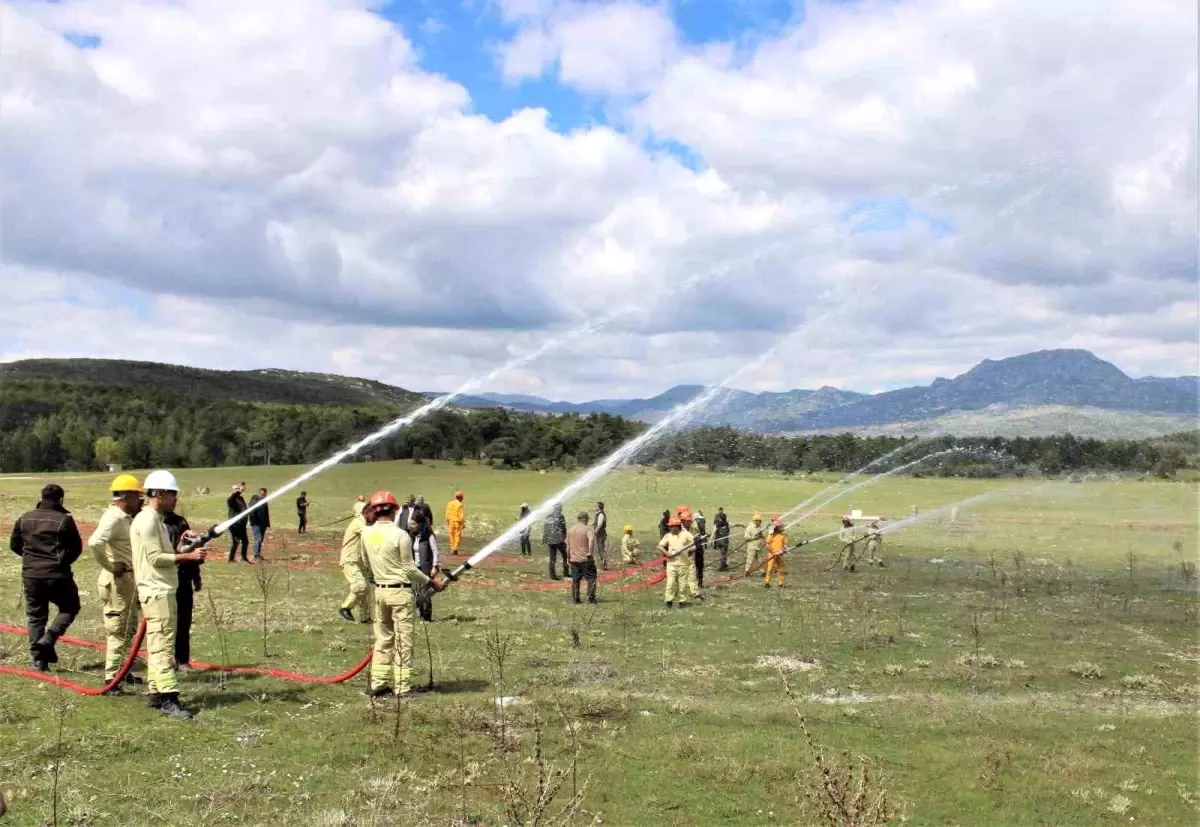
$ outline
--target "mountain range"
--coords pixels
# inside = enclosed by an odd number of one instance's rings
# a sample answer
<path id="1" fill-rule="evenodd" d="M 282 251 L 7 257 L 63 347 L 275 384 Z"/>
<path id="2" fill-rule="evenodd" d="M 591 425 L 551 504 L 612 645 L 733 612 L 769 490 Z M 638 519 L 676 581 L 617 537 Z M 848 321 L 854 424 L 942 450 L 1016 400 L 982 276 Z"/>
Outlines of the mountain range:
<path id="1" fill-rule="evenodd" d="M 1200 376 L 1131 378 L 1114 365 L 1085 350 L 1045 350 L 998 360 L 985 360 L 960 376 L 882 393 L 866 394 L 830 387 L 759 393 L 730 389 L 692 421 L 705 424 L 724 424 L 771 433 L 834 432 L 985 435 L 1038 435 L 1070 431 L 1080 436 L 1151 436 L 1198 427 Z M 407 411 L 434 394 L 414 392 L 372 380 L 327 374 L 271 369 L 224 371 L 142 362 L 96 359 L 32 359 L 0 364 L 0 380 L 41 379 L 165 390 L 199 398 L 212 397 L 275 403 L 375 406 Z M 569 403 L 516 394 L 484 394 L 459 398 L 454 404 L 460 407 L 498 407 L 544 414 L 606 413 L 651 423 L 705 390 L 703 385 L 677 385 L 654 397 Z"/>
<path id="2" fill-rule="evenodd" d="M 838 431 L 927 433 L 942 432 L 1028 434 L 1069 430 L 1080 435 L 1111 436 L 1144 436 L 1196 427 L 1200 403 L 1200 376 L 1131 378 L 1112 364 L 1083 349 L 1044 350 L 997 360 L 985 360 L 957 378 L 937 378 L 932 384 L 867 395 L 835 388 L 755 393 L 730 389 L 696 420 L 775 433 Z M 500 407 L 544 413 L 608 413 L 651 423 L 706 389 L 702 385 L 678 385 L 653 398 L 603 399 L 579 403 L 556 402 L 529 395 L 484 394 L 459 400 L 460 405 L 479 407 Z"/>

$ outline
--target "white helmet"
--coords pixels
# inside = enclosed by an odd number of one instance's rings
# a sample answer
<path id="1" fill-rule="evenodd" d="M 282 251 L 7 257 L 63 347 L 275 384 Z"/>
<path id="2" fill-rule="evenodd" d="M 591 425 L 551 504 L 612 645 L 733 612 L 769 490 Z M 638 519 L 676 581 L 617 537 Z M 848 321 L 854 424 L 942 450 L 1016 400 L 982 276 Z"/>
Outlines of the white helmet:
<path id="1" fill-rule="evenodd" d="M 147 491 L 166 491 L 179 492 L 180 489 L 177 480 L 171 472 L 163 470 L 157 470 L 150 473 L 146 478 L 143 484 L 143 488 Z"/>

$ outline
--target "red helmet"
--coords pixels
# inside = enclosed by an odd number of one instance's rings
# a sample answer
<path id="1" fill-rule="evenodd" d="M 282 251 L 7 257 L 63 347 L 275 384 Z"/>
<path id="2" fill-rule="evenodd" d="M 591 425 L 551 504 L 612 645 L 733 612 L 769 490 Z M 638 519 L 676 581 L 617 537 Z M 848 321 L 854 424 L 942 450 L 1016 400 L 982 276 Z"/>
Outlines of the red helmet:
<path id="1" fill-rule="evenodd" d="M 398 503 L 393 494 L 389 491 L 384 491 L 380 490 L 373 494 L 369 501 L 369 505 L 373 508 L 388 506 L 394 508 L 398 508 Z"/>
<path id="2" fill-rule="evenodd" d="M 671 517 L 667 524 L 669 528 L 681 527 L 681 520 L 677 517 Z"/>
<path id="3" fill-rule="evenodd" d="M 692 521 L 692 513 L 690 507 L 685 505 L 680 505 L 676 511 L 676 515 L 680 521 Z"/>
<path id="4" fill-rule="evenodd" d="M 464 493 L 461 491 L 456 491 L 454 494 L 454 498 L 461 500 L 464 498 Z"/>
<path id="5" fill-rule="evenodd" d="M 773 526 L 780 527 L 784 526 L 782 519 L 776 515 L 771 521 Z"/>

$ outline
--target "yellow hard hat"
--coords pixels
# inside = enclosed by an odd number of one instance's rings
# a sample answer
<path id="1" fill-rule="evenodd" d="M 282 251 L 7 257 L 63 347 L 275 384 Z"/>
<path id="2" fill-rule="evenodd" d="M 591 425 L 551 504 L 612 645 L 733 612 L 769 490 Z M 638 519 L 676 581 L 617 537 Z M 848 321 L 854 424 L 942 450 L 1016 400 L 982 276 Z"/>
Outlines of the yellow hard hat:
<path id="1" fill-rule="evenodd" d="M 131 474 L 122 474 L 114 478 L 110 487 L 110 491 L 114 494 L 121 492 L 143 492 L 143 488 L 135 476 Z"/>
<path id="2" fill-rule="evenodd" d="M 627 532 L 632 532 L 634 526 L 627 524 L 624 527 L 624 531 Z"/>
<path id="3" fill-rule="evenodd" d="M 755 513 L 752 518 L 753 521 L 761 521 L 763 518 L 761 513 Z"/>

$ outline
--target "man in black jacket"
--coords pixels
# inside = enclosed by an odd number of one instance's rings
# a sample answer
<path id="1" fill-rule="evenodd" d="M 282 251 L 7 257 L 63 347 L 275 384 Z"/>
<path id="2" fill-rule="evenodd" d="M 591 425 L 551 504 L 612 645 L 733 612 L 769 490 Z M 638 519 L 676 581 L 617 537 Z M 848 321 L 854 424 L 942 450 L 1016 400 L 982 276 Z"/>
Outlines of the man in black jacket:
<path id="1" fill-rule="evenodd" d="M 254 535 L 254 562 L 262 562 L 262 547 L 267 531 L 271 526 L 269 510 L 269 505 L 263 503 L 248 515 L 249 524 Z M 267 497 L 267 488 L 260 488 L 250 501 L 251 507 Z"/>
<path id="2" fill-rule="evenodd" d="M 718 571 L 728 571 L 728 557 L 730 533 L 730 526 L 727 516 L 722 507 L 719 507 L 713 521 L 714 533 L 714 548 L 720 553 L 720 559 Z"/>
<path id="3" fill-rule="evenodd" d="M 58 661 L 54 646 L 58 638 L 66 632 L 80 609 L 80 598 L 71 567 L 81 554 L 83 546 L 82 539 L 73 518 L 63 505 L 66 492 L 57 484 L 48 484 L 42 489 L 41 498 L 36 508 L 22 515 L 14 525 L 10 543 L 11 550 L 22 558 L 22 579 L 27 610 L 29 646 L 34 667 L 41 671 L 48 671 L 49 665 Z M 58 613 L 48 625 L 49 604 L 54 604 Z"/>
<path id="4" fill-rule="evenodd" d="M 177 668 L 187 668 L 190 664 L 190 629 L 192 624 L 194 607 L 194 593 L 199 593 L 202 587 L 201 564 L 196 561 L 177 564 L 177 570 L 179 585 L 176 594 L 176 631 L 174 652 Z M 173 511 L 163 516 L 172 548 L 178 548 L 185 532 L 191 531 L 186 519 Z"/>
<path id="5" fill-rule="evenodd" d="M 230 525 L 228 530 L 231 540 L 231 546 L 227 562 L 234 562 L 240 545 L 242 561 L 248 562 L 248 549 L 247 524 L 246 519 L 244 518 Z M 243 513 L 247 507 L 243 494 L 245 484 L 235 484 L 232 489 L 232 493 L 227 499 L 227 517 L 232 518 Z"/>
<path id="6" fill-rule="evenodd" d="M 296 504 L 298 525 L 297 533 L 307 533 L 307 515 L 309 504 L 307 497 L 306 492 L 302 491 L 300 495 L 296 500 Z"/>

